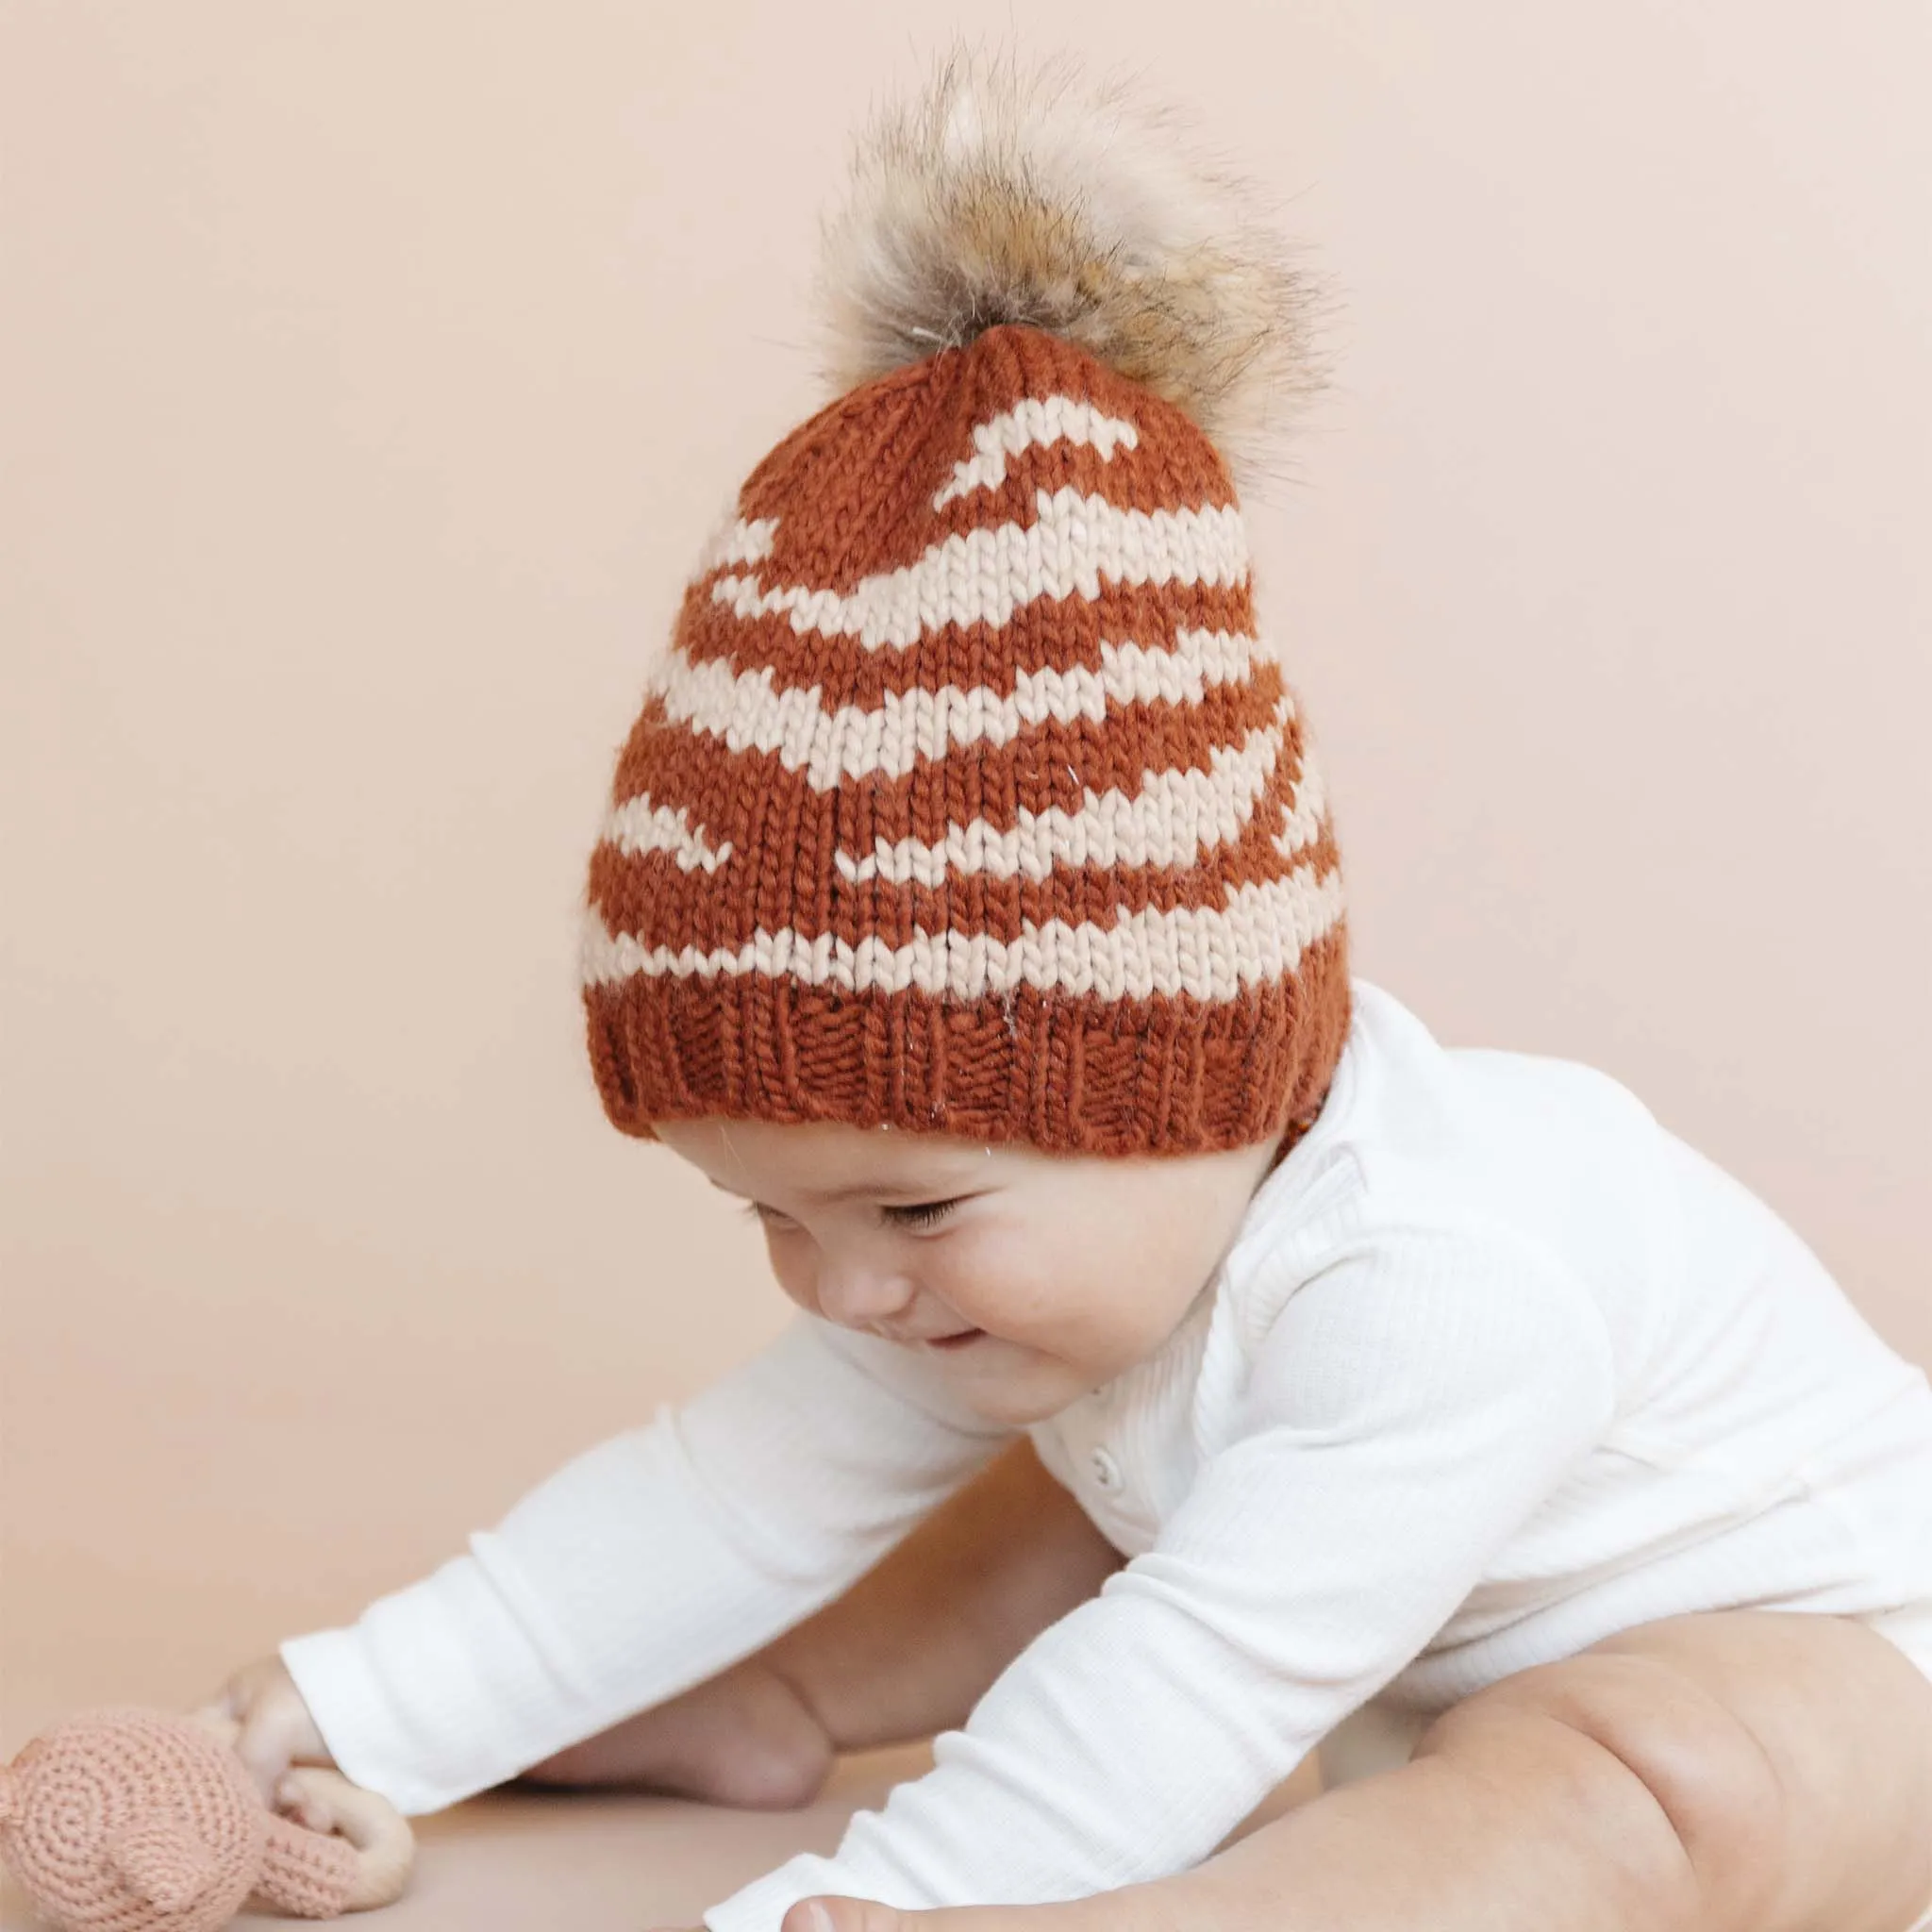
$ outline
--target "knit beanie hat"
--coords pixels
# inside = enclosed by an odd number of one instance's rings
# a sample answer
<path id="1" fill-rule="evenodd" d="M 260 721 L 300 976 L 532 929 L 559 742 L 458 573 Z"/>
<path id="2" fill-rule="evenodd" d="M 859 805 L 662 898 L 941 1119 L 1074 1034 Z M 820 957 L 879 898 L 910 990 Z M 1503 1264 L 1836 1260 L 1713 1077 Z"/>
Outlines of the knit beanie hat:
<path id="1" fill-rule="evenodd" d="M 1319 1108 L 1350 1024 L 1341 875 L 1327 801 L 1305 721 L 1254 611 L 1248 543 L 1229 464 L 1260 459 L 1274 420 L 1313 387 L 1310 286 L 1251 212 L 1250 190 L 1181 156 L 1171 116 L 1139 107 L 1118 84 L 1087 92 L 1064 60 L 1034 75 L 955 52 L 916 101 L 882 115 L 857 147 L 849 204 L 825 229 L 821 269 L 836 399 L 787 434 L 753 470 L 702 554 L 621 758 L 589 874 L 581 975 L 590 1053 L 607 1115 L 630 1135 L 677 1117 L 841 1122 L 1112 1156 L 1234 1149 L 1278 1136 Z"/>

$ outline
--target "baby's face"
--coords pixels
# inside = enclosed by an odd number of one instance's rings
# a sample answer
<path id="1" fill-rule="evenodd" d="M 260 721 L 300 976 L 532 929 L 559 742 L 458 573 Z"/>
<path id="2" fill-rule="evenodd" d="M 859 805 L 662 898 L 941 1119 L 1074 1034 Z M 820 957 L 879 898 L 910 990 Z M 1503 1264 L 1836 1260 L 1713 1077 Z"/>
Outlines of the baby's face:
<path id="1" fill-rule="evenodd" d="M 1225 1153 L 1124 1159 L 1054 1155 L 945 1137 L 829 1124 L 788 1124 L 709 1120 L 658 1123 L 658 1137 L 759 1218 L 779 1284 L 798 1306 L 852 1329 L 881 1335 L 941 1365 L 973 1408 L 989 1419 L 1019 1425 L 1044 1419 L 1157 1351 L 1173 1333 L 1224 1256 L 1274 1153 L 1274 1141 Z M 964 1343 L 935 1345 L 965 1329 L 978 1332 Z"/>

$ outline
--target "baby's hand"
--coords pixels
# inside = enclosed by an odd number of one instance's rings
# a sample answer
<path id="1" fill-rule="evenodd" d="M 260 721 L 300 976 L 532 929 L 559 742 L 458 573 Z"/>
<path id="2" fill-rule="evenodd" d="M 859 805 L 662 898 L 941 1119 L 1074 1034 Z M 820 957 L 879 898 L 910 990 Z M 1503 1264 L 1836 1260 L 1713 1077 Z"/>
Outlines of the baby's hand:
<path id="1" fill-rule="evenodd" d="M 190 1715 L 224 1738 L 246 1767 L 270 1809 L 291 1809 L 283 1780 L 291 1764 L 308 1764 L 339 1769 L 279 1655 L 272 1655 L 244 1666 Z"/>

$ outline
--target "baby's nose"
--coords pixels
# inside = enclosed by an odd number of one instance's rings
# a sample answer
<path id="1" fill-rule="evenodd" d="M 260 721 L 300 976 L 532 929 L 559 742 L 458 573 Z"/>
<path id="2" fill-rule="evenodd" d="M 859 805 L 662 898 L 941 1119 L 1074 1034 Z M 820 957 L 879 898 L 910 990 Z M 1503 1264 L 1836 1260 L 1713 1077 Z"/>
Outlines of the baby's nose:
<path id="1" fill-rule="evenodd" d="M 915 1297 L 916 1288 L 896 1271 L 874 1265 L 855 1263 L 823 1268 L 820 1274 L 817 1291 L 821 1312 L 829 1320 L 853 1327 L 865 1328 L 895 1324 Z"/>

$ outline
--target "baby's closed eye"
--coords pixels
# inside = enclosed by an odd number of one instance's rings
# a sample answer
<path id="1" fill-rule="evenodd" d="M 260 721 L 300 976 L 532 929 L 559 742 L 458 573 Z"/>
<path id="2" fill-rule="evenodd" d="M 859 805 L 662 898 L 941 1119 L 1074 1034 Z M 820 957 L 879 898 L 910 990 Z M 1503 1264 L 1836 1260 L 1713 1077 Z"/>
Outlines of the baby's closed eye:
<path id="1" fill-rule="evenodd" d="M 878 1218 L 888 1226 L 921 1228 L 935 1225 L 960 1206 L 967 1197 L 962 1196 L 914 1204 L 881 1206 Z M 779 1210 L 757 1202 L 747 1202 L 741 1210 L 764 1225 L 791 1227 L 797 1224 Z"/>
<path id="2" fill-rule="evenodd" d="M 960 1205 L 960 1197 L 925 1203 L 881 1208 L 881 1218 L 891 1225 L 925 1228 L 938 1223 Z"/>

